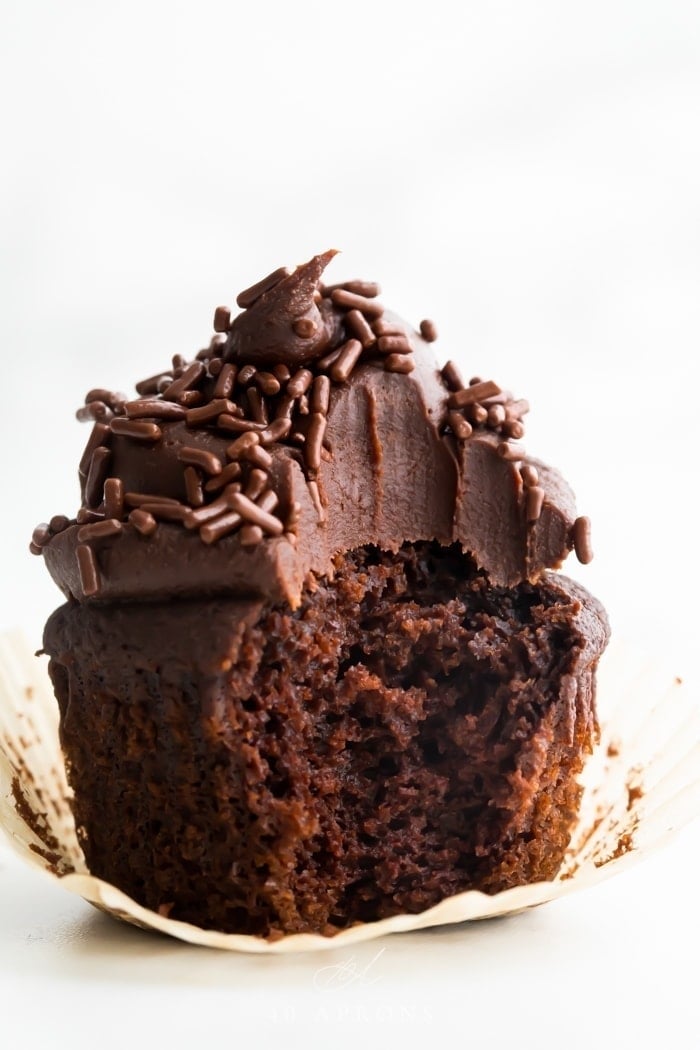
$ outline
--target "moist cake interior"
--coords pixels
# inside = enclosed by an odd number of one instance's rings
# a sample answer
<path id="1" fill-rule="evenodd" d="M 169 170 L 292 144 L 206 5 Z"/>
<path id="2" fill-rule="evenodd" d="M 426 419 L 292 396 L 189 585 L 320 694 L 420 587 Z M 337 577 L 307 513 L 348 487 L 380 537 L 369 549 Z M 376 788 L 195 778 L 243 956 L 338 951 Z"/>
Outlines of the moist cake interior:
<path id="1" fill-rule="evenodd" d="M 71 780 L 80 785 L 74 809 L 89 868 L 160 913 L 210 928 L 268 936 L 310 930 L 326 932 L 401 912 L 418 912 L 452 894 L 473 887 L 489 893 L 556 874 L 567 845 L 581 792 L 575 780 L 595 736 L 592 676 L 605 631 L 602 611 L 591 597 L 559 575 L 507 589 L 494 587 L 459 548 L 428 543 L 406 544 L 395 554 L 367 546 L 336 557 L 333 577 L 310 581 L 298 610 L 241 599 L 81 604 L 70 602 L 53 613 L 45 634 Z M 598 621 L 597 632 L 581 626 L 583 596 L 587 622 Z"/>

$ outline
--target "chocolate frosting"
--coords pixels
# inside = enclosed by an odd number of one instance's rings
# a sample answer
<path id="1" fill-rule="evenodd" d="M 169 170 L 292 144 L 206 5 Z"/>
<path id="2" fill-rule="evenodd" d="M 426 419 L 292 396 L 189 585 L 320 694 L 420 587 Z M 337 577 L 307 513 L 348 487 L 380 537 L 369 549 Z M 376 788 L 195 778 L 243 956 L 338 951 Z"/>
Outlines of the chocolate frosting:
<path id="1" fill-rule="evenodd" d="M 320 356 L 323 351 L 339 342 L 341 334 L 338 316 L 329 302 L 316 294 L 321 276 L 326 266 L 337 253 L 331 250 L 313 258 L 264 293 L 233 321 L 224 357 L 229 360 L 245 363 L 273 365 L 279 363 L 299 365 Z"/>
<path id="2" fill-rule="evenodd" d="M 585 555 L 585 519 L 577 519 L 572 491 L 557 471 L 530 457 L 510 437 L 522 430 L 512 397 L 501 393 L 470 402 L 470 387 L 457 381 L 453 364 L 439 370 L 431 346 L 405 322 L 384 312 L 362 281 L 324 290 L 319 278 L 333 251 L 272 282 L 197 359 L 201 369 L 177 360 L 169 373 L 138 385 L 142 398 L 127 403 L 101 390 L 82 411 L 98 421 L 80 475 L 84 499 L 78 519 L 36 529 L 31 548 L 42 553 L 54 579 L 66 596 L 81 601 L 144 600 L 235 594 L 298 606 L 304 587 L 333 572 L 335 554 L 370 544 L 396 551 L 404 541 L 436 540 L 443 544 L 459 543 L 498 586 L 510 587 L 561 565 L 578 535 Z M 194 525 L 214 499 L 222 505 L 210 532 Z M 237 481 L 215 492 L 216 477 L 237 461 L 242 467 Z M 235 370 L 238 386 L 217 400 Z M 276 410 L 277 431 L 264 422 Z M 235 402 L 242 381 L 251 383 Z M 207 404 L 220 410 L 206 418 Z"/>

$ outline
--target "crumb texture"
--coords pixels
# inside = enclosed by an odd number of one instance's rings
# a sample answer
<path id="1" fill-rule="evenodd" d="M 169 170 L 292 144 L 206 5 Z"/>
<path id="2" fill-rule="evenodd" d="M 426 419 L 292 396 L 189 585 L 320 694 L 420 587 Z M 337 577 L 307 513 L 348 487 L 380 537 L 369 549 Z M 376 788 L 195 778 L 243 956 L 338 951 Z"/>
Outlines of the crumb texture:
<path id="1" fill-rule="evenodd" d="M 494 587 L 457 548 L 422 542 L 389 554 L 368 546 L 336 558 L 334 578 L 312 581 L 298 610 L 239 600 L 64 605 L 50 618 L 45 635 L 79 833 L 89 868 L 154 910 L 201 926 L 272 937 L 303 930 L 330 933 L 354 923 L 424 909 L 457 892 L 473 888 L 492 893 L 533 880 L 554 878 L 566 850 L 581 794 L 576 778 L 596 735 L 593 673 L 607 637 L 605 615 L 593 597 L 560 576 L 506 590 Z"/>

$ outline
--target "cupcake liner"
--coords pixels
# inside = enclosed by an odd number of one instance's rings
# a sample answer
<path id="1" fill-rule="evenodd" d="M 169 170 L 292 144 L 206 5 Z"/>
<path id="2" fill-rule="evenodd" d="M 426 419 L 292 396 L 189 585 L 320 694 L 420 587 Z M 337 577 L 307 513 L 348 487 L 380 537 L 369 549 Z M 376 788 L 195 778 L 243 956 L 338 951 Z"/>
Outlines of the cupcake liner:
<path id="1" fill-rule="evenodd" d="M 299 933 L 271 941 L 247 935 L 226 934 L 170 919 L 142 907 L 117 888 L 89 874 L 76 834 L 58 735 L 58 712 L 43 658 L 34 657 L 20 633 L 0 634 L 0 824 L 20 856 L 99 908 L 134 925 L 154 929 L 187 942 L 229 950 L 263 953 L 332 949 L 394 933 L 514 913 L 590 886 L 631 866 L 662 845 L 700 812 L 700 711 L 696 691 L 667 669 L 647 662 L 637 648 L 614 639 L 601 662 L 598 678 L 598 702 L 602 740 L 583 773 L 584 799 L 567 855 L 555 880 L 518 887 L 490 896 L 474 891 L 460 893 L 419 914 L 406 914 L 352 927 L 331 937 Z"/>

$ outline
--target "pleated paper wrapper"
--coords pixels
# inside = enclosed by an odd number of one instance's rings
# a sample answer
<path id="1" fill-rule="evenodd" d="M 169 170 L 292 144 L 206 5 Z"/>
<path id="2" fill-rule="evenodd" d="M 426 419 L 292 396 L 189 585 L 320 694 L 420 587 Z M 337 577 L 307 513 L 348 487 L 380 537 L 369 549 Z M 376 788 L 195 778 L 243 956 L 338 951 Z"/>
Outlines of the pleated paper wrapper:
<path id="1" fill-rule="evenodd" d="M 393 933 L 506 915 L 576 892 L 621 872 L 664 844 L 700 812 L 700 707 L 697 690 L 670 671 L 651 663 L 633 646 L 613 640 L 601 662 L 598 680 L 598 701 L 602 740 L 583 773 L 584 799 L 567 856 L 555 880 L 510 889 L 491 896 L 474 891 L 460 893 L 419 914 L 406 914 L 352 927 L 331 937 L 298 933 L 272 941 L 247 935 L 225 934 L 171 919 L 142 907 L 117 888 L 89 874 L 76 834 L 58 735 L 58 712 L 43 658 L 34 657 L 20 633 L 0 635 L 0 822 L 15 849 L 27 862 L 46 871 L 65 888 L 120 919 L 195 944 L 243 952 L 276 953 L 336 948 Z"/>

